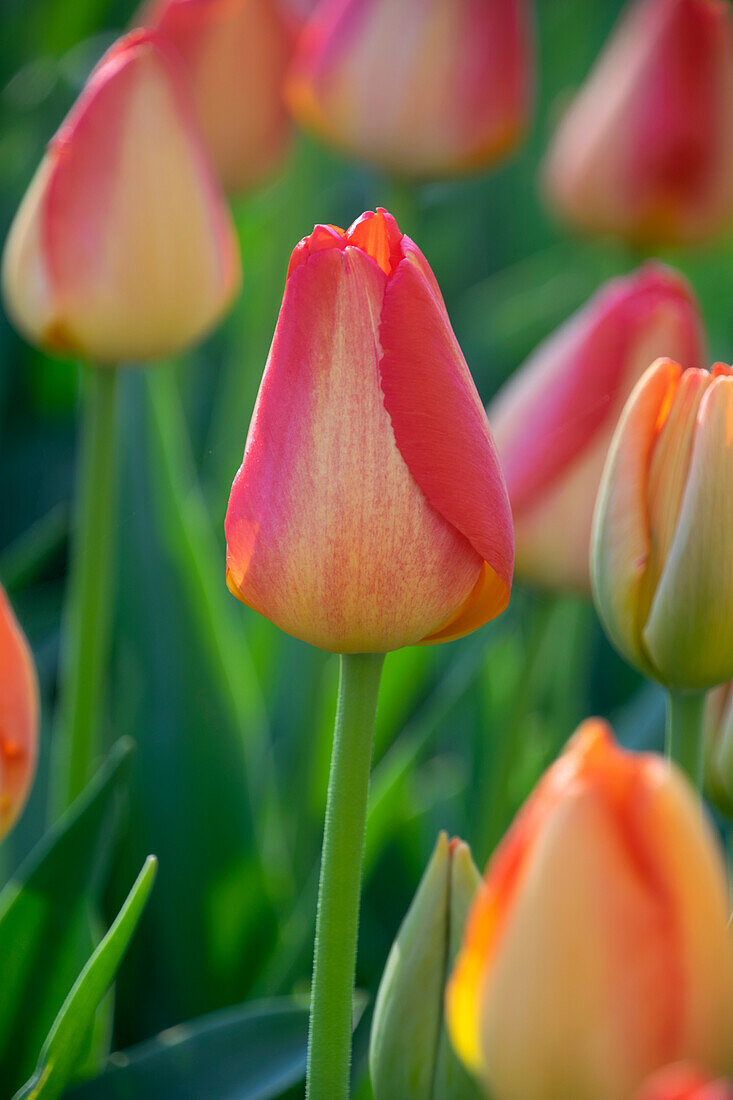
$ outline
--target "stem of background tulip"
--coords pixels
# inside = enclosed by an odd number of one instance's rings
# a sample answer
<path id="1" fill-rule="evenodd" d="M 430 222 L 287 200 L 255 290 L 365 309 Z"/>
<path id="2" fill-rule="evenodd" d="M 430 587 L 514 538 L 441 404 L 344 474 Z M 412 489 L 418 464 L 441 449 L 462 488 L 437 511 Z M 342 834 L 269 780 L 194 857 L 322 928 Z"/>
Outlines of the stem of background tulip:
<path id="1" fill-rule="evenodd" d="M 420 220 L 418 187 L 412 180 L 402 177 L 391 177 L 388 182 L 386 190 L 387 198 L 387 208 L 396 220 L 402 232 L 413 238 L 419 235 L 419 224 Z"/>
<path id="2" fill-rule="evenodd" d="M 319 885 L 309 1031 L 306 1100 L 344 1100 L 348 1099 L 354 984 L 366 812 L 378 693 L 384 654 L 358 654 L 341 656 L 339 692 L 329 782 Z"/>
<path id="3" fill-rule="evenodd" d="M 115 485 L 115 394 L 117 370 L 113 367 L 83 367 L 82 388 L 82 424 L 77 471 L 75 512 L 72 538 L 70 570 L 63 623 L 58 715 L 54 738 L 51 798 L 50 808 L 52 820 L 60 815 L 81 791 L 88 780 L 99 749 L 99 716 L 109 639 L 112 574 L 112 552 Z"/>
<path id="4" fill-rule="evenodd" d="M 679 765 L 687 775 L 700 794 L 702 790 L 704 762 L 703 753 L 703 719 L 706 696 L 705 692 L 678 692 L 669 690 L 667 696 L 667 714 L 666 749 L 668 757 Z"/>

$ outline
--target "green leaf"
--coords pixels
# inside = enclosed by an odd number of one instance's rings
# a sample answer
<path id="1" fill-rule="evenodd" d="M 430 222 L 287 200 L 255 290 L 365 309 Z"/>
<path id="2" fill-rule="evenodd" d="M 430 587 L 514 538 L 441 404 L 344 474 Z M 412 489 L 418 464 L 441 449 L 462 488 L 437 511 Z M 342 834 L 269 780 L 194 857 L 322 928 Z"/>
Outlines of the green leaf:
<path id="1" fill-rule="evenodd" d="M 168 1030 L 153 1040 L 145 1042 L 125 1053 L 113 1055 L 110 1066 L 101 1076 L 74 1089 L 67 1100 L 136 1100 L 141 1097 L 164 1097 L 168 1100 L 235 1100 L 273 1100 L 304 1078 L 307 1034 L 307 1011 L 290 998 L 278 998 L 220 1011 Z"/>
<path id="2" fill-rule="evenodd" d="M 68 1083 L 75 1069 L 94 1019 L 96 1010 L 112 982 L 141 916 L 154 881 L 158 862 L 153 856 L 149 856 L 116 919 L 87 963 L 64 1002 L 42 1049 L 36 1070 L 31 1079 L 16 1094 L 14 1100 L 57 1100 Z"/>
<path id="3" fill-rule="evenodd" d="M 89 901 L 90 891 L 115 830 L 115 795 L 127 773 L 133 744 L 124 739 L 116 744 L 104 765 L 63 817 L 50 829 L 0 895 L 0 967 L 3 977 L 0 987 L 0 1079 L 9 1093 L 23 1084 L 34 1067 L 40 1047 L 91 946 Z"/>

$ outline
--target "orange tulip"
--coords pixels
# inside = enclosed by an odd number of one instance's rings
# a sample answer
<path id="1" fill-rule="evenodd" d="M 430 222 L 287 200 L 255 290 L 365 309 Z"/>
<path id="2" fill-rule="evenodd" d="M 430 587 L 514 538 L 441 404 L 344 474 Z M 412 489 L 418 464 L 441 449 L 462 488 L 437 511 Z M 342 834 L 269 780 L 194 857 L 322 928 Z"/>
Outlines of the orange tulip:
<path id="1" fill-rule="evenodd" d="M 24 808 L 36 770 L 38 743 L 39 711 L 37 678 L 31 652 L 4 591 L 0 585 L 0 840 L 9 832 Z"/>
<path id="2" fill-rule="evenodd" d="M 182 57 L 191 82 L 198 118 L 212 162 L 225 189 L 233 193 L 250 189 L 272 173 L 282 159 L 290 137 L 290 125 L 281 88 L 294 46 L 294 32 L 276 0 L 153 0 L 144 10 L 140 21 L 166 38 Z"/>
<path id="3" fill-rule="evenodd" d="M 661 1071 L 646 1083 L 637 1095 L 636 1100 L 733 1100 L 733 1086 L 730 1082 L 720 1079 L 714 1080 L 703 1072 L 688 1064 L 680 1064 Z"/>
<path id="4" fill-rule="evenodd" d="M 530 107 L 532 55 L 530 21 L 527 0 L 336 0 L 319 5 L 301 38 L 286 90 L 295 117 L 303 125 L 348 154 L 380 166 L 391 172 L 419 177 L 449 175 L 480 169 L 508 153 L 518 142 L 526 127 Z"/>
<path id="5" fill-rule="evenodd" d="M 564 117 L 548 153 L 544 175 L 550 201 L 563 216 L 583 230 L 615 235 L 636 243 L 689 243 L 714 235 L 727 223 L 733 211 L 733 16 L 724 0 L 632 0 L 591 74 Z"/>
<path id="6" fill-rule="evenodd" d="M 596 608 L 612 641 L 630 662 L 674 690 L 705 689 L 733 677 L 733 508 L 733 370 L 720 364 L 711 371 L 686 369 L 667 359 L 653 363 L 633 391 L 616 431 L 605 468 L 594 519 L 591 570 Z"/>
<path id="7" fill-rule="evenodd" d="M 547 771 L 495 854 L 469 915 L 464 940 L 447 992 L 448 1030 L 459 1054 L 499 1100 L 628 1100 L 652 1072 L 678 1060 L 691 1059 L 715 1074 L 726 1071 L 733 1057 L 733 949 L 728 930 L 728 900 L 724 863 L 714 835 L 691 788 L 675 766 L 652 754 L 634 754 L 618 749 L 606 724 L 595 718 L 583 724 L 562 757 Z"/>
<path id="8" fill-rule="evenodd" d="M 700 366 L 706 359 L 699 309 L 689 286 L 675 271 L 651 263 L 629 276 L 612 280 L 532 354 L 490 405 L 489 414 L 501 459 L 514 515 L 517 575 L 528 582 L 549 588 L 590 594 L 589 553 L 592 516 L 603 467 L 616 423 L 630 392 L 649 363 L 662 354 Z"/>
<path id="9" fill-rule="evenodd" d="M 163 41 L 146 32 L 135 32 L 112 47 L 95 70 L 82 94 L 50 145 L 12 225 L 3 257 L 3 289 L 9 315 L 26 337 L 50 349 L 73 353 L 102 362 L 155 358 L 176 352 L 202 336 L 220 316 L 238 287 L 239 267 L 234 231 L 220 191 L 211 176 L 178 59 Z"/>
<path id="10" fill-rule="evenodd" d="M 249 432 L 243 462 L 232 487 L 226 521 L 228 585 L 236 596 L 294 636 L 335 652 L 382 652 L 410 644 L 444 641 L 465 635 L 500 613 L 508 603 L 513 563 L 513 537 L 509 502 L 486 415 L 451 327 L 437 283 L 422 253 L 386 211 L 364 214 L 348 231 L 320 225 L 296 247 L 291 259 L 282 307 Z"/>

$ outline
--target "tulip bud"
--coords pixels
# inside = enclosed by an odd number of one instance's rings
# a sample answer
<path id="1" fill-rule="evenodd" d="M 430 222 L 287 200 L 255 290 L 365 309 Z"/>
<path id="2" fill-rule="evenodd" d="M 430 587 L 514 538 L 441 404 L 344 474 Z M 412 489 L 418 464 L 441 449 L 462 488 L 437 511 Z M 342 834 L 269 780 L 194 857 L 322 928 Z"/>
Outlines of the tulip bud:
<path id="1" fill-rule="evenodd" d="M 606 724 L 595 718 L 583 724 L 560 759 L 547 771 L 495 854 L 469 914 L 463 944 L 446 992 L 448 1032 L 462 1060 L 483 1079 L 495 1100 L 628 1100 L 652 1072 L 679 1060 L 690 1059 L 714 1074 L 726 1071 L 733 1057 L 733 949 L 728 930 L 728 900 L 724 863 L 714 835 L 690 786 L 676 767 L 657 755 L 628 753 L 617 747 Z"/>
<path id="2" fill-rule="evenodd" d="M 536 350 L 491 403 L 489 413 L 514 514 L 517 575 L 526 581 L 544 587 L 590 594 L 589 559 L 591 523 L 600 479 L 613 432 L 628 395 L 649 363 L 662 354 L 696 365 L 706 361 L 703 332 L 697 304 L 687 283 L 675 272 L 658 264 L 648 264 L 632 275 L 611 281 Z"/>
<path id="3" fill-rule="evenodd" d="M 500 613 L 508 603 L 513 565 L 513 533 L 506 489 L 485 413 L 453 331 L 437 284 L 424 256 L 387 212 L 365 213 L 348 231 L 320 225 L 295 248 L 290 264 L 283 302 L 247 440 L 243 462 L 233 484 L 226 518 L 227 580 L 232 593 L 292 635 L 334 652 L 383 652 L 411 644 L 445 641 L 465 635 Z"/>
<path id="4" fill-rule="evenodd" d="M 636 1100 L 733 1100 L 733 1084 L 722 1079 L 714 1080 L 693 1066 L 686 1064 L 679 1064 L 661 1071 L 646 1082 L 637 1095 Z"/>
<path id="5" fill-rule="evenodd" d="M 550 201 L 563 216 L 582 230 L 611 234 L 639 244 L 677 244 L 694 242 L 716 234 L 729 219 L 733 208 L 733 18 L 728 4 L 719 0 L 632 0 L 599 60 L 562 121 L 548 153 L 544 175 Z"/>
<path id="6" fill-rule="evenodd" d="M 700 690 L 733 678 L 733 568 L 733 386 L 733 370 L 718 363 L 712 370 L 684 369 L 670 360 L 659 360 L 646 372 L 631 395 L 615 433 L 603 475 L 593 525 L 591 571 L 595 603 L 608 635 L 623 655 L 649 675 L 675 690 Z"/>
<path id="7" fill-rule="evenodd" d="M 333 0 L 318 7 L 302 35 L 285 92 L 297 121 L 346 153 L 395 173 L 419 177 L 449 175 L 478 170 L 502 157 L 517 144 L 526 127 L 530 108 L 532 55 L 530 20 L 527 0 Z"/>
<path id="8" fill-rule="evenodd" d="M 30 649 L 4 591 L 0 585 L 0 839 L 6 836 L 20 815 L 25 805 L 36 770 L 38 741 L 39 711 L 37 678 Z"/>
<path id="9" fill-rule="evenodd" d="M 204 334 L 221 314 L 238 286 L 239 268 L 233 228 L 221 194 L 209 171 L 180 64 L 168 46 L 149 33 L 137 32 L 120 41 L 104 57 L 53 141 L 16 215 L 3 256 L 3 287 L 7 311 L 24 336 L 48 349 L 72 353 L 103 362 L 154 358 L 177 352 Z"/>
<path id="10" fill-rule="evenodd" d="M 733 817 L 733 682 L 729 682 L 709 692 L 706 702 L 704 724 L 705 764 L 705 794 L 727 817 Z"/>
<path id="11" fill-rule="evenodd" d="M 448 1043 L 443 1020 L 445 984 L 460 944 L 468 910 L 480 880 L 468 846 L 457 838 L 449 842 L 445 833 L 441 833 L 430 861 L 389 955 L 377 997 L 371 1031 L 370 1068 L 375 1100 L 479 1100 L 476 1086 L 456 1058 Z"/>
<path id="12" fill-rule="evenodd" d="M 141 22 L 165 38 L 179 53 L 190 79 L 198 120 L 213 164 L 224 188 L 232 193 L 251 189 L 272 173 L 281 160 L 289 140 L 290 125 L 281 88 L 294 44 L 294 33 L 275 0 L 153 0 L 142 12 Z"/>

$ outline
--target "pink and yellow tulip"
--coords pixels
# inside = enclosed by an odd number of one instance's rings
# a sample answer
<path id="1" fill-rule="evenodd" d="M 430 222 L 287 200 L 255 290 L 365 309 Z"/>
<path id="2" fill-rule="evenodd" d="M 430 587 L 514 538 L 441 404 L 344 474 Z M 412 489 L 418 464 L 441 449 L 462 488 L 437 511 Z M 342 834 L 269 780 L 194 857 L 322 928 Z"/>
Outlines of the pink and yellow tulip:
<path id="1" fill-rule="evenodd" d="M 645 673 L 675 690 L 706 689 L 733 677 L 733 503 L 733 370 L 719 363 L 710 371 L 683 367 L 665 358 L 649 367 L 631 395 L 615 433 L 602 480 L 594 520 L 591 569 L 595 603 L 608 635 L 622 654 Z"/>
<path id="2" fill-rule="evenodd" d="M 23 810 L 35 775 L 38 749 L 39 707 L 37 678 L 30 649 L 4 591 L 0 585 L 0 840 L 8 833 Z"/>
<path id="3" fill-rule="evenodd" d="M 678 1060 L 691 1059 L 712 1073 L 726 1072 L 733 1058 L 733 949 L 728 930 L 728 900 L 723 856 L 693 792 L 674 765 L 655 755 L 622 752 L 604 722 L 591 718 L 582 727 L 527 801 L 493 859 L 469 915 L 463 945 L 447 991 L 447 1027 L 458 1052 L 498 1100 L 629 1100 L 651 1073 Z"/>
<path id="4" fill-rule="evenodd" d="M 650 362 L 663 354 L 697 366 L 707 361 L 699 308 L 687 283 L 677 273 L 658 264 L 649 264 L 631 275 L 611 281 L 539 347 L 509 381 L 488 408 L 514 515 L 517 577 L 543 587 L 590 594 L 589 553 L 592 516 L 603 467 L 613 433 L 627 397 Z"/>
<path id="5" fill-rule="evenodd" d="M 288 98 L 296 120 L 346 153 L 403 176 L 432 177 L 478 170 L 502 157 L 517 144 L 527 125 L 531 98 L 533 65 L 530 18 L 527 0 L 331 0 L 318 6 L 303 34 L 288 81 Z"/>
<path id="6" fill-rule="evenodd" d="M 249 432 L 243 462 L 232 487 L 226 521 L 228 585 L 235 595 L 289 633 L 320 647 L 341 653 L 386 651 L 410 644 L 446 641 L 467 634 L 500 613 L 508 603 L 513 567 L 513 531 L 506 489 L 486 416 L 452 328 L 436 281 L 423 255 L 387 212 L 363 214 L 347 231 L 321 224 L 297 246 L 291 258 L 282 307 Z"/>
<path id="7" fill-rule="evenodd" d="M 726 816 L 733 817 L 733 681 L 729 681 L 710 692 L 706 700 L 704 720 L 705 775 L 705 794 Z"/>
<path id="8" fill-rule="evenodd" d="M 239 264 L 236 240 L 223 197 L 209 169 L 180 62 L 166 42 L 147 32 L 135 32 L 119 42 L 105 55 L 49 147 L 11 226 L 3 259 L 3 291 L 9 315 L 24 336 L 43 347 L 103 362 L 155 358 L 176 352 L 202 336 L 220 316 L 239 285 Z"/>
<path id="9" fill-rule="evenodd" d="M 283 96 L 283 81 L 294 47 L 294 30 L 277 0 L 153 0 L 142 12 L 141 21 L 166 39 L 181 56 L 190 79 L 198 119 L 213 165 L 225 190 L 235 193 L 250 189 L 271 174 L 281 161 L 289 141 L 291 127 Z"/>
<path id="10" fill-rule="evenodd" d="M 725 0 L 631 0 L 614 34 L 561 123 L 548 153 L 544 174 L 549 200 L 562 216 L 582 230 L 613 235 L 641 244 L 686 244 L 712 236 L 727 224 L 733 211 L 733 13 Z"/>

